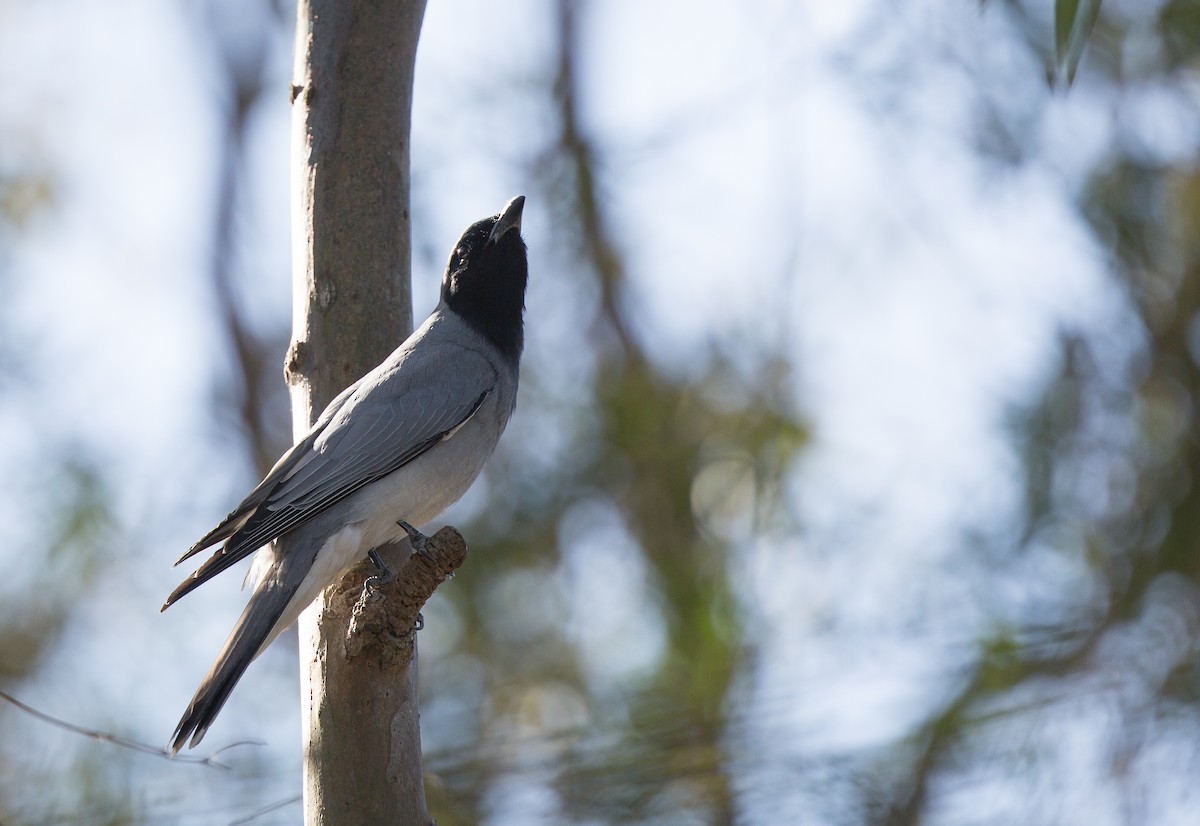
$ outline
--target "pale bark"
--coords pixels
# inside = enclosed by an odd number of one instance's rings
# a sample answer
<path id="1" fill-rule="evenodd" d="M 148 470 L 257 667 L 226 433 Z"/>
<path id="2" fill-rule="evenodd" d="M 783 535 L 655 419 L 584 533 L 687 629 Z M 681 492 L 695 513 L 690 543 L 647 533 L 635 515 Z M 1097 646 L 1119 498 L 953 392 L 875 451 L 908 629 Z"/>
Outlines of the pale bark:
<path id="1" fill-rule="evenodd" d="M 409 194 L 409 147 L 413 68 L 425 0 L 299 0 L 293 89 L 293 177 L 294 333 L 286 369 L 292 389 L 294 432 L 301 435 L 335 394 L 380 362 L 411 330 Z M 328 590 L 300 619 L 305 820 L 306 824 L 429 824 L 422 785 L 414 635 L 410 625 L 360 619 L 361 634 L 379 637 L 369 645 L 360 640 L 347 649 L 349 621 L 368 568 L 362 564 Z M 405 656 L 371 657 L 369 651 L 391 650 L 400 638 L 413 641 Z M 398 568 L 399 552 L 393 548 L 388 559 Z M 383 611 L 383 605 L 364 605 L 364 612 Z"/>

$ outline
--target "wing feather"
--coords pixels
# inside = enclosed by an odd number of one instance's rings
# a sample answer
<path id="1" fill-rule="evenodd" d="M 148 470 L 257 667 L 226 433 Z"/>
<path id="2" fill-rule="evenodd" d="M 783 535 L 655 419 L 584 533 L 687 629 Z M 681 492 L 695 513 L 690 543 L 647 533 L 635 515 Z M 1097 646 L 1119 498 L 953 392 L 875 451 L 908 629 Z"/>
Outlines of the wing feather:
<path id="1" fill-rule="evenodd" d="M 184 559 L 224 538 L 225 544 L 169 596 L 163 608 L 281 535 L 293 529 L 367 485 L 407 464 L 467 421 L 495 388 L 499 376 L 493 364 L 480 353 L 444 343 L 417 363 L 403 361 L 382 376 L 378 374 L 387 363 L 338 397 L 339 407 L 330 406 L 310 433 L 284 456 L 268 476 L 226 520 L 185 555 Z M 453 373 L 433 367 L 447 364 L 455 364 Z"/>

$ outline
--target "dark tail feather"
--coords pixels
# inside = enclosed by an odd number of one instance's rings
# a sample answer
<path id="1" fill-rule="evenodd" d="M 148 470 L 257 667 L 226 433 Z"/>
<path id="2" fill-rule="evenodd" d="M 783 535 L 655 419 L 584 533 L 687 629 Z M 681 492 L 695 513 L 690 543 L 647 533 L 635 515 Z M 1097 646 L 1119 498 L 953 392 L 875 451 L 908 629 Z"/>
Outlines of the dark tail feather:
<path id="1" fill-rule="evenodd" d="M 258 654 L 298 588 L 299 582 L 283 583 L 271 578 L 262 583 L 253 595 L 213 666 L 204 679 L 173 734 L 171 750 L 175 755 L 186 745 L 193 748 L 200 742 L 249 665 Z"/>
<path id="2" fill-rule="evenodd" d="M 208 559 L 194 572 L 181 583 L 167 598 L 159 611 L 164 611 L 181 598 L 220 573 L 236 564 L 254 552 L 258 548 L 248 548 L 244 547 L 237 549 L 235 553 L 231 553 L 228 544 Z"/>

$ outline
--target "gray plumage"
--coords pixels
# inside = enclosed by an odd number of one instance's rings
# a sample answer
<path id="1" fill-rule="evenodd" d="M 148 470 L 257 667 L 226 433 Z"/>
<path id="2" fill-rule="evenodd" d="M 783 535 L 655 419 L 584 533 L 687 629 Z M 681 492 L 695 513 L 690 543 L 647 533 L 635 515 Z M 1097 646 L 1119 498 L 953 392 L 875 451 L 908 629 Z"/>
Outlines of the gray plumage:
<path id="1" fill-rule="evenodd" d="M 247 607 L 177 727 L 171 747 L 174 752 L 200 741 L 249 664 L 345 569 L 364 557 L 371 549 L 407 536 L 398 520 L 422 526 L 464 494 L 489 458 L 514 409 L 523 336 L 522 319 L 527 267 L 520 222 L 524 199 L 518 196 L 498 215 L 476 223 L 464 233 L 451 257 L 442 285 L 442 300 L 427 320 L 386 360 L 333 400 L 308 432 L 225 520 L 187 551 L 180 562 L 222 541 L 223 545 L 168 597 L 163 609 L 220 572 L 258 550 L 249 578 L 256 584 Z M 273 541 L 286 534 L 286 554 Z"/>

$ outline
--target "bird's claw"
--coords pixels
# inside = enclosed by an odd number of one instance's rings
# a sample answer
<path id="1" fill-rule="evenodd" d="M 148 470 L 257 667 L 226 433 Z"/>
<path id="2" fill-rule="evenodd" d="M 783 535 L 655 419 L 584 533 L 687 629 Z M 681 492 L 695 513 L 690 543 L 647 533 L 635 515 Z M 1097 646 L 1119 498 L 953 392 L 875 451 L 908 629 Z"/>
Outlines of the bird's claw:
<path id="1" fill-rule="evenodd" d="M 415 552 L 427 560 L 433 562 L 432 557 L 428 551 L 428 544 L 429 538 L 403 519 L 396 522 L 406 533 Z"/>
<path id="2" fill-rule="evenodd" d="M 378 570 L 378 573 L 367 578 L 364 583 L 366 589 L 374 591 L 390 583 L 395 580 L 396 576 L 395 572 L 390 569 L 383 560 L 377 550 L 373 548 L 368 553 L 368 557 Z"/>

